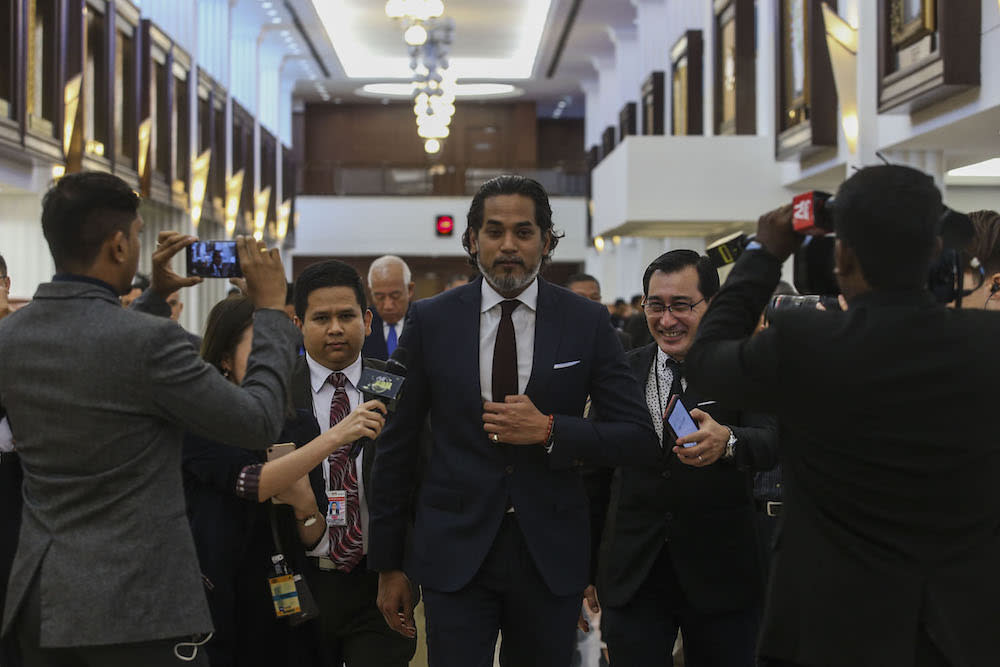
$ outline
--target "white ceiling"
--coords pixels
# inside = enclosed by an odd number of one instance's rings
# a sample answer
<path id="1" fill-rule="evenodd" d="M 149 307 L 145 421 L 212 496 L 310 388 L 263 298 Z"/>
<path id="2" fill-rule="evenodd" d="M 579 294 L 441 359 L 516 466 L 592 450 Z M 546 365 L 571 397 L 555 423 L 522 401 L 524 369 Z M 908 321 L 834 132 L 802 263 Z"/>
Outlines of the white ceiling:
<path id="1" fill-rule="evenodd" d="M 446 16 L 456 20 L 455 38 L 450 55 L 456 70 L 476 66 L 477 76 L 459 81 L 487 81 L 509 83 L 524 91 L 519 99 L 536 101 L 540 117 L 550 115 L 560 100 L 570 98 L 562 117 L 582 117 L 584 109 L 580 80 L 595 76 L 591 58 L 613 55 L 613 48 L 608 28 L 632 28 L 637 14 L 631 0 L 582 0 L 553 78 L 546 77 L 575 0 L 444 0 Z M 295 96 L 309 102 L 322 102 L 319 88 L 326 89 L 332 102 L 354 103 L 379 101 L 354 94 L 363 84 L 398 80 L 408 72 L 408 56 L 400 24 L 384 15 L 384 0 L 285 0 L 285 4 L 297 14 L 309 40 L 331 76 L 314 81 L 304 77 L 295 87 Z M 338 18 L 333 24 L 335 48 L 316 8 Z M 527 73 L 524 62 L 529 60 L 539 28 L 541 37 L 529 78 L 520 78 Z M 352 43 L 356 46 L 345 58 L 349 72 L 363 74 L 357 78 L 349 78 L 336 51 L 348 49 Z M 542 25 L 533 21 L 551 1 Z M 526 57 L 518 68 L 515 54 Z M 361 59 L 351 56 L 360 50 Z"/>

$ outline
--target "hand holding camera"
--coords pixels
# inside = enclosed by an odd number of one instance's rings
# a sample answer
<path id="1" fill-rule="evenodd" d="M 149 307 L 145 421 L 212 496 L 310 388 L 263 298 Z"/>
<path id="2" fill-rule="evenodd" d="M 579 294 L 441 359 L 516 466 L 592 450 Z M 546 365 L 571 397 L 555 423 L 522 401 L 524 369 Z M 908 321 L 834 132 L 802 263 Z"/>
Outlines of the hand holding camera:
<path id="1" fill-rule="evenodd" d="M 171 262 L 174 256 L 180 251 L 196 242 L 196 237 L 185 235 L 175 231 L 162 231 L 158 233 L 157 242 L 152 258 L 151 289 L 165 299 L 171 294 L 179 289 L 195 285 L 201 282 L 201 278 L 196 276 L 182 277 L 172 269 Z"/>
<path id="2" fill-rule="evenodd" d="M 783 262 L 797 250 L 802 243 L 803 237 L 794 230 L 792 222 L 794 208 L 792 204 L 787 204 L 761 216 L 758 221 L 756 240 L 761 244 L 763 248 Z"/>
<path id="3" fill-rule="evenodd" d="M 265 244 L 256 240 L 252 237 L 238 236 L 236 242 L 238 260 L 247 284 L 247 295 L 258 309 L 268 308 L 282 310 L 284 306 L 287 290 L 284 268 L 277 248 L 268 250 Z"/>

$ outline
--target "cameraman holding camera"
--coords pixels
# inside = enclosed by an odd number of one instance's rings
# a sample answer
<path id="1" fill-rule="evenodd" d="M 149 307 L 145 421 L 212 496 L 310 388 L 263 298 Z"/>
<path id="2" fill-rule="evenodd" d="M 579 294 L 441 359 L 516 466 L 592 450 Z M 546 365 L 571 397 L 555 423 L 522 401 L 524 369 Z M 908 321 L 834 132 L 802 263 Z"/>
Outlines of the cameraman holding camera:
<path id="1" fill-rule="evenodd" d="M 687 360 L 692 386 L 728 404 L 777 414 L 784 427 L 782 460 L 785 483 L 784 524 L 776 542 L 768 599 L 758 651 L 765 665 L 938 666 L 994 666 L 1000 655 L 1000 579 L 1000 448 L 995 427 L 993 388 L 1000 371 L 995 349 L 1000 336 L 1000 318 L 986 312 L 947 309 L 936 303 L 927 289 L 928 268 L 940 246 L 941 195 L 929 176 L 903 166 L 878 166 L 860 170 L 840 186 L 834 207 L 836 277 L 851 309 L 845 312 L 799 309 L 776 312 L 769 329 L 749 337 L 779 278 L 781 266 L 803 240 L 792 231 L 790 205 L 761 216 L 758 232 L 706 314 Z"/>

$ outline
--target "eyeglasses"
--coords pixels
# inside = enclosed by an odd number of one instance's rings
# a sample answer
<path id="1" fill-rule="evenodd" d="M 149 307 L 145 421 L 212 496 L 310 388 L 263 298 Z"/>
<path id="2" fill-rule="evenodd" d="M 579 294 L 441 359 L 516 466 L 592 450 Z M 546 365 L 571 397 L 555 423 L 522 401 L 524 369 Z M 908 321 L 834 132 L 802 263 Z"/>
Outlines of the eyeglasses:
<path id="1" fill-rule="evenodd" d="M 647 315 L 661 316 L 665 312 L 669 311 L 673 315 L 686 315 L 691 313 L 694 307 L 705 301 L 702 299 L 693 303 L 683 302 L 679 302 L 668 305 L 658 301 L 645 301 L 641 304 L 644 311 Z"/>

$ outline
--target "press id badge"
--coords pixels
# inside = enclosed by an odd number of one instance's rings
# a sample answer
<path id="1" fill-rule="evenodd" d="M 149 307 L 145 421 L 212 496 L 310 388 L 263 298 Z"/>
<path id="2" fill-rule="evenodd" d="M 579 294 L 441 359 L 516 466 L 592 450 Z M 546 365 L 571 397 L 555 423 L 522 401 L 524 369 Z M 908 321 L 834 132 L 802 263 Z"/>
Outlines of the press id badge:
<path id="1" fill-rule="evenodd" d="M 277 618 L 299 613 L 301 609 L 297 590 L 293 575 L 288 574 L 269 578 L 269 584 Z"/>
<path id="2" fill-rule="evenodd" d="M 347 526 L 346 499 L 346 490 L 341 489 L 337 490 L 327 490 L 328 505 L 327 522 L 328 526 Z"/>

